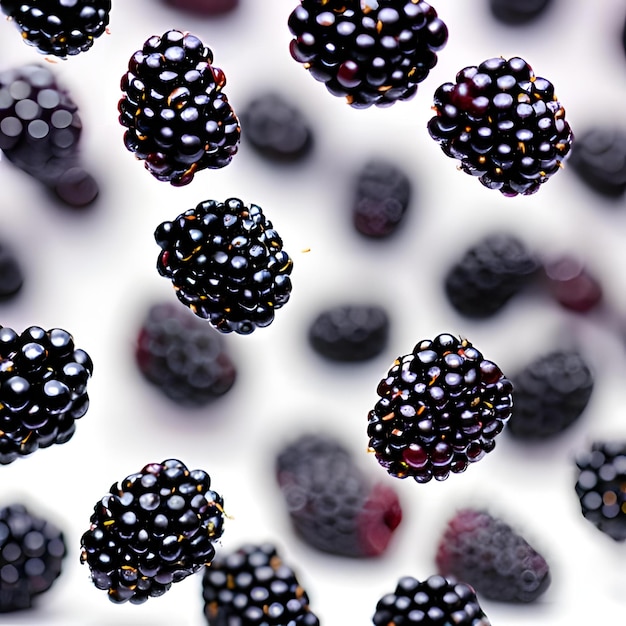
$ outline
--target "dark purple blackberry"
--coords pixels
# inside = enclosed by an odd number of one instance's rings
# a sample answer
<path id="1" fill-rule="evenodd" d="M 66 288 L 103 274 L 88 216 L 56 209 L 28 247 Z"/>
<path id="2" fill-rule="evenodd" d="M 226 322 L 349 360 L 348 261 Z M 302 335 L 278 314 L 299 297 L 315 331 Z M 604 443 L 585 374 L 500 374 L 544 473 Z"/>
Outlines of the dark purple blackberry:
<path id="1" fill-rule="evenodd" d="M 34 514 L 19 502 L 0 508 L 0 613 L 12 612 L 31 608 L 37 597 L 50 589 L 62 572 L 63 562 L 67 551 L 63 532 L 52 522 Z"/>
<path id="2" fill-rule="evenodd" d="M 174 303 L 161 303 L 151 306 L 141 326 L 135 349 L 136 362 L 143 376 L 176 403 L 185 406 L 202 406 L 230 390 L 236 378 L 236 369 L 226 349 L 221 335 L 190 312 Z"/>
<path id="3" fill-rule="evenodd" d="M 67 331 L 56 328 L 47 331 L 37 326 L 30 326 L 21 335 L 7 327 L 0 327 L 0 464 L 9 464 L 19 457 L 28 455 L 39 449 L 69 441 L 75 432 L 75 421 L 86 413 L 89 405 L 87 383 L 93 371 L 92 361 L 84 350 L 75 348 L 73 338 Z"/>
<path id="4" fill-rule="evenodd" d="M 597 308 L 602 303 L 603 297 L 602 286 L 596 277 L 591 273 L 581 259 L 570 255 L 565 255 L 544 262 L 544 272 L 549 293 L 565 309 L 579 313 L 585 313 Z"/>
<path id="5" fill-rule="evenodd" d="M 177 297 L 199 317 L 206 319 L 218 330 L 225 333 L 249 334 L 259 327 L 268 326 L 274 320 L 275 312 L 289 300 L 291 289 L 290 274 L 294 263 L 282 248 L 282 240 L 259 206 L 252 204 L 248 206 L 235 197 L 222 202 L 207 200 L 178 216 L 175 220 L 162 223 L 155 231 L 155 239 L 162 250 L 158 258 L 157 268 L 160 274 L 172 281 Z"/>
<path id="6" fill-rule="evenodd" d="M 112 485 L 109 492 L 95 506 L 90 519 L 90 527 L 81 537 L 81 561 L 89 566 L 93 583 L 99 589 L 107 591 L 109 599 L 115 603 L 141 604 L 150 598 L 163 595 L 172 585 L 197 572 L 212 561 L 215 555 L 214 542 L 222 536 L 224 517 L 222 496 L 210 489 L 211 479 L 204 470 L 190 470 L 177 459 L 168 459 L 160 463 L 150 463 L 139 471 Z"/>
<path id="7" fill-rule="evenodd" d="M 12 249 L 5 242 L 0 242 L 0 303 L 11 299 L 21 290 L 24 281 L 24 277 L 21 265 Z"/>
<path id="8" fill-rule="evenodd" d="M 283 561 L 274 545 L 268 542 L 259 544 L 245 544 L 230 553 L 217 555 L 211 566 L 204 569 L 202 585 L 205 615 L 209 626 L 319 626 L 319 620 L 311 610 L 308 595 L 299 582 L 294 570 Z"/>
<path id="9" fill-rule="evenodd" d="M 468 585 L 462 582 L 453 582 L 439 575 L 431 575 L 422 582 L 411 576 L 405 576 L 399 579 L 394 592 L 388 593 L 381 597 L 377 604 L 373 619 L 374 626 L 406 625 L 445 626 L 452 624 L 456 626 L 490 626 L 490 622 L 480 606 L 474 590 Z"/>
<path id="10" fill-rule="evenodd" d="M 165 0 L 171 6 L 202 15 L 217 15 L 229 12 L 236 8 L 239 4 L 238 0 Z"/>
<path id="11" fill-rule="evenodd" d="M 461 170 L 477 178 L 486 188 L 499 190 L 504 196 L 528 195 L 534 193 L 561 168 L 571 149 L 573 134 L 565 118 L 565 110 L 555 95 L 552 83 L 535 75 L 530 65 L 520 57 L 506 59 L 500 57 L 487 60 L 477 66 L 466 67 L 457 74 L 455 83 L 447 81 L 437 89 L 434 96 L 434 108 L 437 114 L 428 122 L 428 131 L 446 155 L 459 161 Z"/>
<path id="12" fill-rule="evenodd" d="M 489 7 L 493 16 L 500 22 L 510 25 L 524 25 L 542 16 L 551 5 L 551 0 L 489 0 Z"/>
<path id="13" fill-rule="evenodd" d="M 226 83 L 226 77 L 222 70 L 212 65 L 213 53 L 197 36 L 177 30 L 169 30 L 161 36 L 153 36 L 129 59 L 128 72 L 122 76 L 121 87 L 124 94 L 119 103 L 119 123 L 125 127 L 124 142 L 127 149 L 139 159 L 145 161 L 145 168 L 158 180 L 181 186 L 190 183 L 196 173 L 204 169 L 219 169 L 229 164 L 238 149 L 240 134 L 239 120 L 222 90 Z"/>
<path id="14" fill-rule="evenodd" d="M 445 480 L 450 474 L 463 472 L 469 464 L 478 461 L 495 447 L 495 438 L 501 432 L 510 416 L 512 407 L 512 385 L 495 363 L 486 359 L 469 341 L 444 333 L 431 340 L 420 341 L 411 353 L 397 358 L 387 376 L 379 383 L 377 391 L 380 398 L 368 415 L 369 447 L 382 467 L 391 475 L 398 478 L 412 477 L 420 484 L 432 479 Z"/>
<path id="15" fill-rule="evenodd" d="M 341 444 L 331 437 L 312 434 L 305 434 L 285 446 L 279 453 L 276 460 L 276 477 L 286 504 L 293 527 L 300 538 L 315 549 L 336 555 L 357 558 L 375 557 L 385 552 L 402 518 L 402 509 L 396 492 L 389 486 L 371 481 Z"/>
<path id="16" fill-rule="evenodd" d="M 293 38 L 289 46 L 292 57 L 306 68 L 315 79 L 323 83 L 331 94 L 344 98 L 351 107 L 389 106 L 400 100 L 408 100 L 414 96 L 418 87 L 437 63 L 437 52 L 444 48 L 448 37 L 447 26 L 438 18 L 436 10 L 423 0 L 321 0 L 301 0 L 287 20 Z"/>

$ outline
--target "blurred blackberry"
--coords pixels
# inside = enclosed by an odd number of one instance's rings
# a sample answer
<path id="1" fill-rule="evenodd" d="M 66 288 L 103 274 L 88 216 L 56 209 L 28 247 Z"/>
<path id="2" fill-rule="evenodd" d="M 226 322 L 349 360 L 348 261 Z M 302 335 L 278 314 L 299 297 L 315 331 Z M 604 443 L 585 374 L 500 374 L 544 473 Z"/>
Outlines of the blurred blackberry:
<path id="1" fill-rule="evenodd" d="M 596 276 L 592 274 L 581 259 L 572 255 L 564 255 L 544 262 L 544 272 L 549 293 L 565 309 L 579 313 L 585 313 L 597 308 L 603 301 L 603 289 Z"/>
<path id="2" fill-rule="evenodd" d="M 22 268 L 14 252 L 6 243 L 0 241 L 0 303 L 9 300 L 15 296 L 22 288 L 24 279 Z"/>
<path id="3" fill-rule="evenodd" d="M 75 421 L 86 413 L 89 405 L 87 383 L 93 371 L 93 362 L 84 350 L 75 348 L 73 338 L 67 331 L 56 328 L 47 331 L 37 326 L 30 326 L 21 335 L 9 327 L 0 327 L 0 464 L 9 464 L 19 457 L 28 455 L 39 449 L 69 441 L 75 432 Z"/>
<path id="4" fill-rule="evenodd" d="M 467 340 L 444 333 L 431 340 L 420 341 L 411 353 L 397 358 L 385 378 L 380 381 L 377 391 L 380 398 L 368 415 L 369 447 L 382 467 L 391 475 L 398 478 L 413 477 L 418 483 L 425 483 L 432 479 L 445 480 L 450 474 L 463 472 L 469 464 L 478 461 L 495 447 L 495 439 L 510 418 L 512 407 L 512 384 L 504 376 L 496 364 L 488 360 Z"/>
<path id="5" fill-rule="evenodd" d="M 223 534 L 223 498 L 210 488 L 212 480 L 204 470 L 190 470 L 177 459 L 168 459 L 160 463 L 150 463 L 139 471 L 112 485 L 109 492 L 95 506 L 90 519 L 90 527 L 81 537 L 81 561 L 89 566 L 93 583 L 99 589 L 107 591 L 109 599 L 115 603 L 141 604 L 150 598 L 163 595 L 172 585 L 197 572 L 213 560 L 215 553 L 213 543 Z"/>
<path id="6" fill-rule="evenodd" d="M 240 137 L 239 120 L 222 90 L 226 83 L 226 78 L 222 70 L 212 65 L 214 53 L 196 36 L 176 30 L 169 30 L 161 36 L 151 36 L 129 60 L 128 71 L 122 76 L 121 87 L 124 94 L 119 103 L 119 123 L 125 127 L 124 142 L 127 149 L 139 159 L 145 161 L 145 167 L 157 180 L 168 182 L 175 186 L 182 186 L 190 183 L 196 173 L 204 169 L 218 169 L 228 165 L 237 151 Z"/>
<path id="7" fill-rule="evenodd" d="M 428 75 L 437 62 L 437 53 L 447 44 L 448 32 L 446 26 L 438 17 L 435 9 L 423 0 L 408 2 L 404 0 L 328 0 L 301 0 L 288 19 L 288 25 L 293 38 L 290 44 L 290 52 L 293 58 L 307 69 L 315 79 L 325 84 L 328 91 L 335 96 L 344 97 L 351 107 L 389 106 L 400 100 L 408 100 L 414 96 L 418 86 Z"/>
<path id="8" fill-rule="evenodd" d="M 171 280 L 179 300 L 191 309 L 195 315 L 208 320 L 218 330 L 225 333 L 249 334 L 259 327 L 268 326 L 274 320 L 275 312 L 289 300 L 291 289 L 290 274 L 294 263 L 282 248 L 282 240 L 258 205 L 251 204 L 247 206 L 238 198 L 229 198 L 224 203 L 209 199 L 178 216 L 175 220 L 162 223 L 155 231 L 155 239 L 162 250 L 158 258 L 157 267 L 159 274 Z"/>
<path id="9" fill-rule="evenodd" d="M 31 608 L 37 597 L 50 589 L 62 572 L 63 563 L 67 550 L 63 532 L 50 521 L 34 514 L 22 504 L 15 503 L 0 508 L 0 613 L 12 612 Z"/>
<path id="10" fill-rule="evenodd" d="M 486 236 L 467 249 L 448 271 L 444 280 L 445 293 L 450 303 L 456 311 L 465 316 L 475 318 L 486 318 L 498 313 L 505 305 L 538 275 L 539 263 L 518 238 L 506 233 L 494 233 Z"/>
<path id="11" fill-rule="evenodd" d="M 341 556 L 358 558 L 375 557 L 385 552 L 402 518 L 402 509 L 397 495 L 393 489 L 381 483 L 373 483 L 359 467 L 347 450 L 332 437 L 312 434 L 305 434 L 285 446 L 279 453 L 276 460 L 276 477 L 294 529 L 300 538 L 311 546 L 321 551 Z"/>
<path id="12" fill-rule="evenodd" d="M 486 188 L 499 190 L 504 196 L 528 195 L 534 193 L 558 171 L 569 154 L 574 136 L 565 118 L 565 110 L 556 97 L 552 83 L 535 75 L 530 65 L 520 57 L 506 59 L 499 57 L 487 60 L 477 66 L 466 67 L 457 74 L 455 83 L 447 81 L 437 89 L 434 96 L 434 108 L 437 114 L 428 122 L 428 131 L 446 155 L 459 161 L 461 170 L 477 178 Z"/>
<path id="13" fill-rule="evenodd" d="M 489 0 L 489 5 L 492 15 L 499 21 L 509 25 L 521 25 L 526 24 L 542 16 L 551 5 L 551 0 Z"/>
<path id="14" fill-rule="evenodd" d="M 299 582 L 294 570 L 283 562 L 274 545 L 268 542 L 259 544 L 246 544 L 227 554 L 219 554 L 210 567 L 205 568 L 202 583 L 205 615 L 209 626 L 293 626 L 319 626 L 319 620 L 311 610 L 308 595 Z"/>
<path id="15" fill-rule="evenodd" d="M 229 12 L 236 8 L 239 4 L 238 0 L 166 0 L 167 4 L 184 10 L 203 15 L 217 15 Z"/>

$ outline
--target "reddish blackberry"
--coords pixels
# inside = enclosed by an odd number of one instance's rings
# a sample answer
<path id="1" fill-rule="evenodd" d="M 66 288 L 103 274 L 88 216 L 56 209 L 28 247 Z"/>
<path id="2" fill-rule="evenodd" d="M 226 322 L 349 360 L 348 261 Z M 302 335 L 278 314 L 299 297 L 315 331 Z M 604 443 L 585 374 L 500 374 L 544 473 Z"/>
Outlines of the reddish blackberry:
<path id="1" fill-rule="evenodd" d="M 489 0 L 489 5 L 492 15 L 499 21 L 509 25 L 519 25 L 526 24 L 543 15 L 551 5 L 551 0 Z"/>
<path id="2" fill-rule="evenodd" d="M 455 83 L 446 82 L 437 89 L 434 96 L 434 108 L 437 114 L 428 122 L 428 131 L 446 155 L 459 161 L 461 170 L 477 178 L 486 188 L 499 190 L 504 196 L 528 195 L 533 193 L 560 169 L 569 154 L 574 136 L 565 118 L 565 110 L 556 97 L 552 83 L 535 75 L 530 65 L 520 57 L 505 59 L 500 57 L 487 60 L 477 66 L 466 67 L 457 74 Z"/>
<path id="3" fill-rule="evenodd" d="M 31 608 L 36 598 L 50 589 L 62 572 L 63 562 L 67 551 L 63 532 L 52 522 L 35 514 L 20 503 L 14 503 L 0 508 L 0 613 L 12 612 Z"/>
<path id="4" fill-rule="evenodd" d="M 150 463 L 139 471 L 112 485 L 109 492 L 95 506 L 90 519 L 90 527 L 81 537 L 81 562 L 88 564 L 94 585 L 99 589 L 107 591 L 109 599 L 115 603 L 143 604 L 148 598 L 162 596 L 172 585 L 197 572 L 212 561 L 216 552 L 213 543 L 223 534 L 223 498 L 210 488 L 212 480 L 204 470 L 190 470 L 177 459 L 168 459 L 160 463 Z"/>
<path id="5" fill-rule="evenodd" d="M 209 626 L 295 626 L 319 626 L 319 621 L 310 608 L 308 595 L 299 582 L 294 570 L 283 562 L 274 545 L 268 542 L 259 544 L 245 544 L 233 552 L 218 555 L 210 566 L 205 568 L 202 583 L 205 615 Z"/>
<path id="6" fill-rule="evenodd" d="M 238 0 L 166 0 L 168 4 L 172 5 L 174 7 L 186 10 L 192 12 L 204 15 L 215 15 L 225 13 L 235 9 L 238 5 Z"/>
<path id="7" fill-rule="evenodd" d="M 369 448 L 390 475 L 400 478 L 412 477 L 420 484 L 432 479 L 445 480 L 450 474 L 463 472 L 470 463 L 478 461 L 495 447 L 495 438 L 502 430 L 511 414 L 512 404 L 512 385 L 495 363 L 486 359 L 469 341 L 444 333 L 431 340 L 420 341 L 411 353 L 397 358 L 387 376 L 379 383 L 377 391 L 380 398 L 368 415 Z"/>
<path id="8" fill-rule="evenodd" d="M 139 51 L 135 52 L 129 60 L 128 72 L 122 76 L 121 87 L 124 94 L 119 103 L 119 122 L 125 127 L 124 142 L 127 149 L 139 159 L 145 161 L 145 168 L 158 180 L 181 186 L 190 183 L 196 172 L 205 169 L 218 169 L 228 165 L 237 151 L 240 137 L 239 120 L 222 90 L 226 83 L 224 72 L 213 65 L 213 52 L 196 36 L 176 30 L 169 30 L 161 36 L 150 37 Z"/>
<path id="9" fill-rule="evenodd" d="M 566 255 L 544 262 L 544 270 L 548 289 L 554 299 L 564 308 L 579 313 L 585 313 L 598 307 L 603 299 L 603 290 L 597 278 L 590 272 L 581 259 L 570 255 Z"/>
<path id="10" fill-rule="evenodd" d="M 259 206 L 252 204 L 248 206 L 235 197 L 222 202 L 207 200 L 178 216 L 175 220 L 162 223 L 155 231 L 155 238 L 162 250 L 158 258 L 157 267 L 159 274 L 171 280 L 179 300 L 200 317 L 206 319 L 221 332 L 228 333 L 249 334 L 258 327 L 268 326 L 274 320 L 275 312 L 288 301 L 291 291 L 290 274 L 294 263 L 282 248 L 282 240 Z"/>
<path id="11" fill-rule="evenodd" d="M 18 457 L 29 455 L 38 449 L 64 443 L 71 439 L 75 431 L 75 421 L 85 414 L 89 405 L 87 383 L 93 371 L 92 361 L 84 350 L 75 348 L 73 338 L 67 331 L 57 328 L 46 331 L 38 326 L 30 326 L 21 335 L 9 327 L 0 327 L 0 464 L 9 464 Z"/>
<path id="12" fill-rule="evenodd" d="M 306 68 L 315 79 L 323 83 L 331 94 L 344 98 L 352 107 L 389 106 L 400 100 L 408 100 L 414 96 L 418 86 L 428 75 L 437 62 L 437 52 L 444 48 L 448 35 L 447 26 L 438 18 L 436 10 L 423 0 L 313 0 L 302 0 L 289 16 L 288 25 L 293 37 L 290 46 L 291 56 Z"/>
<path id="13" fill-rule="evenodd" d="M 0 242 L 0 302 L 9 300 L 15 296 L 21 289 L 23 285 L 24 277 L 21 265 L 12 249 L 5 242 Z"/>

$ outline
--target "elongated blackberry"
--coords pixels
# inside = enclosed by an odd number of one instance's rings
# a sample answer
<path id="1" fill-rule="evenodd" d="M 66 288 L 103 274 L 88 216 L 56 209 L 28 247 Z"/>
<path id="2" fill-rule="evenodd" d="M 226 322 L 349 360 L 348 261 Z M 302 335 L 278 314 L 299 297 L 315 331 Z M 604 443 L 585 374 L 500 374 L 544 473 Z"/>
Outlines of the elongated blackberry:
<path id="1" fill-rule="evenodd" d="M 105 590 L 111 602 L 140 604 L 152 597 L 162 596 L 174 584 L 197 572 L 212 561 L 215 555 L 214 542 L 222 536 L 224 518 L 222 497 L 211 489 L 211 478 L 203 469 L 189 470 L 180 460 L 168 459 L 160 463 L 150 463 L 137 472 L 112 485 L 109 492 L 94 507 L 89 529 L 81 537 L 81 561 L 89 566 L 93 583 L 98 589 Z"/>
<path id="2" fill-rule="evenodd" d="M 248 206 L 235 197 L 222 202 L 207 200 L 178 216 L 175 220 L 162 223 L 155 231 L 155 239 L 162 250 L 158 258 L 157 267 L 159 274 L 171 280 L 178 298 L 199 317 L 206 319 L 218 330 L 225 333 L 249 334 L 257 328 L 267 326 L 274 320 L 275 312 L 288 301 L 291 291 L 290 274 L 294 263 L 282 248 L 282 240 L 259 206 L 252 204 Z"/>
<path id="3" fill-rule="evenodd" d="M 478 461 L 495 447 L 495 438 L 503 429 L 511 414 L 512 404 L 512 385 L 496 364 L 488 360 L 467 340 L 443 332 L 432 340 L 420 340 L 411 353 L 397 358 L 385 378 L 380 381 L 377 391 L 380 398 L 368 415 L 369 447 L 382 467 L 392 476 L 400 478 L 412 477 L 420 484 L 432 479 L 445 480 L 450 474 L 463 472 L 469 464 Z"/>
<path id="4" fill-rule="evenodd" d="M 524 25 L 544 15 L 551 5 L 551 0 L 489 0 L 489 5 L 491 13 L 498 21 L 510 25 Z"/>
<path id="5" fill-rule="evenodd" d="M 504 196 L 528 195 L 534 193 L 561 168 L 571 149 L 574 136 L 565 118 L 565 110 L 556 97 L 552 83 L 535 75 L 530 65 L 520 57 L 505 58 L 500 57 L 487 60 L 477 66 L 469 66 L 458 72 L 455 82 L 446 82 L 437 89 L 434 96 L 434 108 L 437 114 L 428 122 L 428 131 L 446 155 L 459 161 L 461 170 L 477 178 L 486 188 L 499 190 Z"/>
<path id="6" fill-rule="evenodd" d="M 126 148 L 145 164 L 145 168 L 158 180 L 181 186 L 190 183 L 196 173 L 204 169 L 219 169 L 229 164 L 238 149 L 240 134 L 239 120 L 222 89 L 227 84 L 224 72 L 213 65 L 213 53 L 197 36 L 173 29 L 160 36 L 152 36 L 130 58 L 127 72 L 122 76 L 121 87 L 124 95 L 119 102 L 119 123 L 125 127 L 124 140 Z"/>
<path id="7" fill-rule="evenodd" d="M 9 300 L 15 296 L 22 288 L 24 280 L 24 276 L 21 264 L 11 247 L 4 242 L 0 241 L 0 302 Z"/>
<path id="8" fill-rule="evenodd" d="M 20 334 L 8 327 L 0 327 L 0 464 L 9 464 L 19 457 L 29 455 L 38 449 L 65 443 L 75 434 L 75 421 L 86 413 L 89 405 L 87 383 L 93 371 L 93 363 L 85 350 L 75 348 L 73 338 L 67 331 L 56 328 L 47 331 L 37 326 L 30 326 Z"/>
<path id="9" fill-rule="evenodd" d="M 293 58 L 304 66 L 315 79 L 323 83 L 331 94 L 345 99 L 351 107 L 389 106 L 400 100 L 407 100 L 415 96 L 419 83 L 423 82 L 437 62 L 437 54 L 447 43 L 448 29 L 433 7 L 423 0 L 408 2 L 404 0 L 301 0 L 289 17 L 288 25 L 293 38 L 290 44 L 290 52 Z"/>

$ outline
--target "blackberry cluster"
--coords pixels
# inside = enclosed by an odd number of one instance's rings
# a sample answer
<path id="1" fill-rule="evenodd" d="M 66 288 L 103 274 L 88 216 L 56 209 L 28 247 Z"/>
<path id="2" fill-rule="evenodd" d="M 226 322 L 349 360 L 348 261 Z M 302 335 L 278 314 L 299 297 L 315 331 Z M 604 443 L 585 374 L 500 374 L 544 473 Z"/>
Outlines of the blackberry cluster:
<path id="1" fill-rule="evenodd" d="M 565 110 L 556 97 L 552 83 L 535 75 L 530 65 L 521 57 L 503 58 L 490 58 L 477 66 L 466 67 L 457 74 L 455 82 L 443 83 L 434 94 L 434 108 L 437 114 L 428 122 L 428 131 L 446 155 L 459 161 L 461 170 L 477 178 L 486 188 L 499 190 L 504 196 L 528 195 L 534 193 L 558 171 L 569 154 L 573 140 L 573 134 L 565 118 Z"/>
<path id="2" fill-rule="evenodd" d="M 301 0 L 288 19 L 288 25 L 293 38 L 289 47 L 292 57 L 306 68 L 315 79 L 323 83 L 332 95 L 345 98 L 351 107 L 389 106 L 400 100 L 408 100 L 414 96 L 418 87 L 437 63 L 437 53 L 447 44 L 448 30 L 433 7 L 423 0 L 408 2 L 404 0 Z"/>
<path id="3" fill-rule="evenodd" d="M 24 277 L 21 265 L 13 251 L 6 243 L 0 241 L 0 302 L 8 300 L 12 298 L 21 290 L 24 281 Z"/>
<path id="4" fill-rule="evenodd" d="M 382 467 L 391 475 L 398 478 L 412 477 L 420 484 L 432 479 L 445 480 L 450 474 L 463 472 L 469 464 L 478 461 L 495 447 L 495 439 L 504 427 L 512 412 L 512 385 L 496 364 L 488 360 L 467 340 L 444 333 L 431 340 L 420 341 L 411 353 L 397 358 L 386 376 L 378 385 L 377 392 L 380 398 L 368 415 L 369 447 Z"/>
<path id="5" fill-rule="evenodd" d="M 319 620 L 311 610 L 308 595 L 299 582 L 294 570 L 283 562 L 274 545 L 270 543 L 245 544 L 231 553 L 218 555 L 209 568 L 205 568 L 202 583 L 205 615 L 209 626 L 291 626 L 319 626 Z"/>
<path id="6" fill-rule="evenodd" d="M 207 200 L 178 216 L 175 220 L 162 223 L 155 231 L 155 239 L 162 250 L 158 258 L 157 267 L 159 274 L 171 280 L 179 300 L 191 309 L 195 315 L 208 320 L 218 330 L 225 333 L 249 334 L 259 327 L 268 326 L 274 320 L 275 312 L 289 300 L 291 289 L 290 275 L 294 264 L 282 247 L 282 240 L 259 206 L 252 204 L 248 206 L 235 197 L 222 202 Z"/>
<path id="7" fill-rule="evenodd" d="M 148 39 L 140 50 L 135 52 L 129 60 L 128 71 L 122 76 L 121 87 L 124 94 L 119 103 L 119 123 L 125 127 L 124 142 L 127 149 L 145 163 L 145 168 L 158 180 L 181 186 L 190 183 L 196 173 L 204 169 L 219 169 L 229 164 L 238 149 L 240 134 L 239 120 L 222 90 L 226 83 L 226 77 L 222 70 L 212 65 L 213 53 L 197 36 L 174 29 Z"/>
<path id="8" fill-rule="evenodd" d="M 586 313 L 598 307 L 603 299 L 603 291 L 602 286 L 596 277 L 585 264 L 582 259 L 572 255 L 565 255 L 544 262 L 544 272 L 548 290 L 552 297 L 565 309 L 579 313 Z"/>
<path id="9" fill-rule="evenodd" d="M 111 602 L 140 604 L 152 597 L 162 596 L 172 585 L 197 572 L 212 561 L 215 555 L 214 543 L 222 535 L 224 518 L 222 497 L 212 489 L 209 475 L 204 470 L 189 470 L 180 460 L 168 459 L 160 463 L 150 463 L 139 471 L 112 485 L 109 492 L 95 505 L 89 528 L 81 537 L 81 561 L 89 566 L 93 583 L 98 589 L 105 590 Z"/>
<path id="10" fill-rule="evenodd" d="M 86 351 L 76 348 L 72 337 L 67 331 L 56 328 L 47 331 L 37 326 L 31 326 L 21 334 L 8 327 L 0 327 L 0 464 L 9 464 L 19 457 L 29 455 L 38 449 L 64 443 L 71 439 L 75 431 L 75 421 L 85 414 L 89 405 L 87 383 L 93 371 L 93 364 Z"/>
<path id="11" fill-rule="evenodd" d="M 491 13 L 498 21 L 510 25 L 524 25 L 542 16 L 550 7 L 552 0 L 489 0 L 489 5 Z"/>

